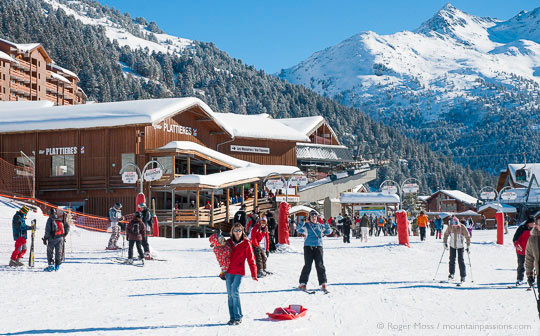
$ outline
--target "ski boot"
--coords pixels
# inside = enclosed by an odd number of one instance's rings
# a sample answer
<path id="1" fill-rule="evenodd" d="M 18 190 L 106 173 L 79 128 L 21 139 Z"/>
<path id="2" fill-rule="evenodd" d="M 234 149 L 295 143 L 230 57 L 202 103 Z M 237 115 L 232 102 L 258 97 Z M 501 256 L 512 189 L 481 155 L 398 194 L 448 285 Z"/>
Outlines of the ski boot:
<path id="1" fill-rule="evenodd" d="M 222 280 L 226 280 L 226 276 L 224 272 L 221 272 L 219 275 L 219 276 Z"/>
<path id="2" fill-rule="evenodd" d="M 59 271 L 60 267 L 60 265 L 56 265 L 55 267 L 55 271 Z"/>
<path id="3" fill-rule="evenodd" d="M 520 280 L 516 281 L 516 286 L 520 286 L 520 285 L 524 284 L 524 281 Z"/>
<path id="4" fill-rule="evenodd" d="M 261 278 L 265 277 L 265 275 L 262 270 L 259 270 L 257 274 L 257 278 Z"/>
<path id="5" fill-rule="evenodd" d="M 448 276 L 448 280 L 450 283 L 453 279 L 454 281 L 454 274 L 449 274 Z"/>
<path id="6" fill-rule="evenodd" d="M 151 252 L 145 252 L 144 255 L 144 259 L 149 260 L 153 260 L 153 258 L 150 253 Z"/>
<path id="7" fill-rule="evenodd" d="M 21 263 L 21 258 L 19 258 L 15 261 L 18 267 L 19 266 L 25 266 L 25 265 L 22 261 Z"/>
<path id="8" fill-rule="evenodd" d="M 131 265 L 132 263 L 133 265 L 133 258 L 128 258 L 127 262 L 126 263 Z"/>
<path id="9" fill-rule="evenodd" d="M 18 266 L 15 260 L 11 259 L 10 258 L 9 266 L 12 267 L 16 267 Z"/>
<path id="10" fill-rule="evenodd" d="M 300 286 L 299 284 L 298 289 L 303 291 L 307 291 L 307 288 L 305 283 L 300 283 Z"/>
<path id="11" fill-rule="evenodd" d="M 46 272 L 51 272 L 55 270 L 55 269 L 54 265 L 50 265 L 43 270 Z"/>
<path id="12" fill-rule="evenodd" d="M 321 286 L 321 290 L 326 294 L 330 293 L 329 292 L 327 288 L 327 284 L 325 283 L 324 282 Z"/>

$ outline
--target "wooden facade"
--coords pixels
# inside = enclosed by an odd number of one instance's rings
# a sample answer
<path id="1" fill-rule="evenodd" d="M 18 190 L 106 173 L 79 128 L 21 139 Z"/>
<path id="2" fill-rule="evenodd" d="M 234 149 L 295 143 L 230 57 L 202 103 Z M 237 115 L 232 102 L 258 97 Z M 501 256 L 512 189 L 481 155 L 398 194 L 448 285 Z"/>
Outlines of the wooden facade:
<path id="1" fill-rule="evenodd" d="M 462 201 L 458 199 L 452 197 L 440 191 L 438 191 L 425 200 L 426 207 L 426 211 L 431 212 L 447 212 L 456 213 L 463 212 L 469 210 L 476 211 L 476 205 L 469 204 Z"/>

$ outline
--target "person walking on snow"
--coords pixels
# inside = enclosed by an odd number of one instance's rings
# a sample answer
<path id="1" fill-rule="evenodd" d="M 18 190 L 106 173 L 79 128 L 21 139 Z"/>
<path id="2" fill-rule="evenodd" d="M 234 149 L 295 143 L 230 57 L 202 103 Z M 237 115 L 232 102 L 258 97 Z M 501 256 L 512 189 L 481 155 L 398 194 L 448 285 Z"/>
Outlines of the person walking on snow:
<path id="1" fill-rule="evenodd" d="M 535 282 L 534 271 L 536 270 L 537 279 L 537 284 L 540 284 L 540 218 L 540 212 L 537 212 L 534 217 L 534 226 L 530 233 L 530 236 L 526 245 L 525 258 L 525 272 L 527 276 L 527 281 L 529 286 L 533 287 Z M 540 305 L 540 301 L 538 304 Z"/>
<path id="2" fill-rule="evenodd" d="M 299 225 L 298 232 L 306 236 L 304 244 L 304 261 L 305 263 L 302 269 L 299 281 L 299 289 L 306 290 L 306 286 L 310 275 L 312 264 L 315 260 L 315 265 L 319 284 L 325 292 L 327 289 L 327 280 L 323 257 L 323 243 L 322 239 L 323 235 L 328 235 L 332 232 L 330 227 L 328 224 L 322 225 L 317 222 L 317 211 L 312 210 L 309 215 L 309 219 Z"/>
<path id="3" fill-rule="evenodd" d="M 468 231 L 471 238 L 472 238 L 472 233 L 474 226 L 474 222 L 471 217 L 468 217 L 466 221 L 466 227 Z"/>
<path id="4" fill-rule="evenodd" d="M 270 273 L 266 271 L 267 253 L 269 249 L 269 234 L 267 224 L 267 217 L 262 217 L 259 222 L 251 231 L 249 235 L 252 244 L 258 272 L 256 277 L 261 278 Z"/>
<path id="5" fill-rule="evenodd" d="M 530 217 L 525 221 L 525 223 L 519 226 L 516 231 L 513 238 L 513 242 L 516 249 L 517 259 L 518 263 L 517 272 L 517 276 L 516 287 L 522 284 L 524 279 L 525 267 L 524 268 L 526 247 L 532 230 L 534 226 L 534 218 Z"/>
<path id="6" fill-rule="evenodd" d="M 361 229 L 362 242 L 367 242 L 368 238 L 369 223 L 369 219 L 366 213 L 364 213 L 360 221 L 360 231 Z"/>
<path id="7" fill-rule="evenodd" d="M 345 214 L 345 215 L 342 221 L 343 221 L 343 242 L 346 243 L 350 243 L 350 237 L 352 222 L 348 214 Z"/>
<path id="8" fill-rule="evenodd" d="M 241 223 L 236 223 L 231 229 L 230 235 L 232 236 L 226 241 L 231 246 L 232 252 L 230 265 L 226 273 L 226 285 L 228 297 L 228 304 L 230 319 L 227 324 L 232 325 L 236 325 L 240 324 L 243 316 L 242 312 L 239 292 L 239 288 L 242 278 L 245 274 L 245 263 L 247 260 L 253 280 L 258 281 L 257 274 L 257 268 L 253 251 L 252 246 L 245 232 L 244 228 Z"/>
<path id="9" fill-rule="evenodd" d="M 48 267 L 44 270 L 49 272 L 54 270 L 59 271 L 62 260 L 62 253 L 64 238 L 69 233 L 69 226 L 64 220 L 60 220 L 58 216 L 55 208 L 49 208 L 49 217 L 46 224 L 44 237 L 42 238 L 44 244 L 47 245 L 47 255 Z"/>
<path id="10" fill-rule="evenodd" d="M 152 258 L 148 241 L 148 236 L 153 230 L 154 215 L 152 213 L 148 208 L 144 202 L 139 204 L 139 208 L 141 211 L 141 217 L 142 221 L 145 225 L 145 233 L 142 237 L 141 245 L 142 245 L 144 251 L 144 255 L 146 259 L 152 259 Z"/>
<path id="11" fill-rule="evenodd" d="M 441 215 L 437 215 L 434 221 L 435 233 L 435 234 L 436 239 L 442 239 L 442 236 L 443 222 L 440 216 Z"/>
<path id="12" fill-rule="evenodd" d="M 128 224 L 126 228 L 126 232 L 128 243 L 128 263 L 131 264 L 133 263 L 133 248 L 135 244 L 137 249 L 139 256 L 139 260 L 144 260 L 144 253 L 141 244 L 143 238 L 146 234 L 146 227 L 142 220 L 142 216 L 141 212 L 136 212 L 134 217 Z"/>
<path id="13" fill-rule="evenodd" d="M 120 232 L 120 228 L 119 223 L 123 218 L 121 212 L 122 207 L 121 203 L 116 202 L 114 206 L 109 209 L 109 215 L 110 227 L 112 232 L 106 250 L 112 250 L 121 249 L 117 246 L 117 242 L 119 238 Z"/>
<path id="14" fill-rule="evenodd" d="M 382 230 L 384 235 L 384 231 L 383 231 L 385 223 L 386 222 L 382 215 L 381 217 L 376 217 L 377 227 L 377 231 L 376 236 L 380 236 Z"/>
<path id="15" fill-rule="evenodd" d="M 27 250 L 26 244 L 27 240 L 27 230 L 35 230 L 35 224 L 31 226 L 26 226 L 26 218 L 28 213 L 30 209 L 26 206 L 22 206 L 14 215 L 12 220 L 12 224 L 13 238 L 15 242 L 14 250 L 11 255 L 9 266 L 25 266 L 21 261 Z"/>
<path id="16" fill-rule="evenodd" d="M 427 216 L 425 215 L 424 211 L 421 211 L 420 214 L 417 219 L 417 226 L 419 227 L 420 233 L 420 237 L 421 241 L 424 241 L 426 238 L 426 228 L 428 224 L 429 221 Z"/>
<path id="17" fill-rule="evenodd" d="M 470 237 L 465 226 L 459 222 L 459 220 L 454 216 L 451 221 L 451 223 L 445 232 L 443 237 L 443 241 L 445 248 L 450 247 L 449 266 L 449 275 L 448 277 L 449 281 L 454 279 L 456 254 L 457 255 L 460 273 L 461 282 L 464 282 L 466 278 L 466 268 L 463 255 L 465 249 L 467 253 L 469 253 L 470 243 Z"/>

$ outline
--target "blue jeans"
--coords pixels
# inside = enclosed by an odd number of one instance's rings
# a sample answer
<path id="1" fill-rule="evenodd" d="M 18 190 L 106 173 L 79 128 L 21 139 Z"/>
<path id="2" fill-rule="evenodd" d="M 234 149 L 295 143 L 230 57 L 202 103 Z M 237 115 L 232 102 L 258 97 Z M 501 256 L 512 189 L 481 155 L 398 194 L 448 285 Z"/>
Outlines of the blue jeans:
<path id="1" fill-rule="evenodd" d="M 229 309 L 230 319 L 235 321 L 237 320 L 241 320 L 243 316 L 242 313 L 239 292 L 239 288 L 243 275 L 232 274 L 226 273 L 226 285 L 228 296 L 228 305 Z"/>

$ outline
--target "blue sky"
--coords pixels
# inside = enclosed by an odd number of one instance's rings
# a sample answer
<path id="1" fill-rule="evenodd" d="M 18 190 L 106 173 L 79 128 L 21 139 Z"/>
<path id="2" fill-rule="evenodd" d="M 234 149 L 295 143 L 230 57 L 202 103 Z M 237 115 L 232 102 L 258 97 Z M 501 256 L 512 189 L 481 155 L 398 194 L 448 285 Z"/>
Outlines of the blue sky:
<path id="1" fill-rule="evenodd" d="M 403 30 L 412 30 L 428 19 L 448 1 L 430 0 L 355 0 L 334 1 L 322 0 L 307 1 L 293 0 L 278 0 L 256 1 L 235 0 L 225 1 L 143 0 L 97 0 L 103 4 L 114 7 L 122 12 L 129 12 L 132 17 L 143 16 L 149 21 L 154 21 L 169 34 L 201 41 L 213 42 L 230 55 L 269 73 L 273 73 L 296 64 L 317 51 L 337 43 L 357 33 L 368 30 L 374 31 L 380 34 L 388 34 Z M 508 19 L 524 9 L 531 10 L 540 5 L 536 0 L 457 0 L 451 2 L 455 7 L 477 16 L 489 16 L 501 19 Z"/>

